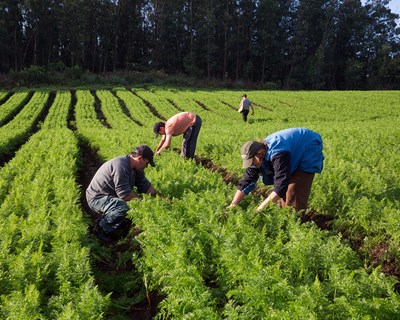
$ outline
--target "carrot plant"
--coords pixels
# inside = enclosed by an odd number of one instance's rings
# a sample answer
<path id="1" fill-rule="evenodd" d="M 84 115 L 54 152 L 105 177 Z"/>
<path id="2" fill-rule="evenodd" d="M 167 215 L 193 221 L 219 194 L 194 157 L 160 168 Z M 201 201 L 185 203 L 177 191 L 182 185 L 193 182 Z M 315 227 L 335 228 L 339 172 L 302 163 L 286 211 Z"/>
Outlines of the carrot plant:
<path id="1" fill-rule="evenodd" d="M 143 126 L 149 126 L 160 120 L 159 118 L 152 113 L 150 109 L 141 98 L 135 95 L 134 92 L 125 89 L 117 88 L 115 90 L 116 96 L 122 100 L 126 107 L 129 111 L 132 117 L 136 120 Z"/>
<path id="2" fill-rule="evenodd" d="M 78 150 L 75 135 L 66 128 L 66 121 L 63 126 L 58 125 L 56 130 L 52 125 L 45 125 L 43 130 L 31 136 L 30 140 L 19 149 L 14 158 L 0 170 L 1 182 L 4 176 L 8 185 L 1 185 L 1 198 L 0 215 L 4 223 L 0 226 L 1 234 L 0 243 L 2 247 L 0 305 L 0 317 L 6 319 L 24 319 L 33 318 L 52 319 L 56 318 L 75 319 L 79 318 L 92 319 L 101 319 L 108 299 L 100 294 L 94 282 L 89 261 L 89 249 L 82 244 L 87 242 L 87 227 L 78 203 L 79 194 L 75 179 Z M 49 112 L 51 122 L 59 123 L 59 119 L 66 119 L 69 103 L 67 99 L 62 102 L 57 97 Z M 40 102 L 39 96 L 34 96 L 36 103 Z M 65 95 L 59 94 L 60 99 Z"/>
<path id="3" fill-rule="evenodd" d="M 388 264 L 400 262 L 399 196 L 398 113 L 399 93 L 395 91 L 377 92 L 326 92 L 246 91 L 256 109 L 245 124 L 236 110 L 243 92 L 236 90 L 181 90 L 148 87 L 144 89 L 76 90 L 76 105 L 69 91 L 58 91 L 40 131 L 33 136 L 0 171 L 0 215 L 4 222 L 0 227 L 0 267 L 1 295 L 0 317 L 14 319 L 32 316 L 36 318 L 102 318 L 110 300 L 106 293 L 100 294 L 92 274 L 89 249 L 84 245 L 88 241 L 87 224 L 77 203 L 81 195 L 75 179 L 79 158 L 78 139 L 97 152 L 101 159 L 106 160 L 129 152 L 137 145 L 145 143 L 155 148 L 158 142 L 152 130 L 154 123 L 181 111 L 196 112 L 204 120 L 195 154 L 201 159 L 209 159 L 232 175 L 241 176 L 243 172 L 239 151 L 242 144 L 249 139 L 262 139 L 272 132 L 290 127 L 306 127 L 319 132 L 323 136 L 325 160 L 323 172 L 315 176 L 310 201 L 310 212 L 332 217 L 329 231 L 322 231 L 312 223 L 301 223 L 300 215 L 287 209 L 270 207 L 257 216 L 254 211 L 261 199 L 250 196 L 231 211 L 225 209 L 235 191 L 235 185 L 225 183 L 219 174 L 202 167 L 193 160 L 185 160 L 172 150 L 155 159 L 157 167 L 146 169 L 146 176 L 165 197 L 144 196 L 143 200 L 130 202 L 129 218 L 144 231 L 133 240 L 142 247 L 131 260 L 139 270 L 133 269 L 131 277 L 108 277 L 105 286 L 110 293 L 117 284 L 126 291 L 140 289 L 135 302 L 119 300 L 121 310 L 144 298 L 143 290 L 157 291 L 162 298 L 156 318 L 237 319 L 394 319 L 400 311 L 399 294 L 395 291 L 396 279 L 382 273 Z M 7 135 L 18 127 L 16 120 L 23 124 L 25 140 L 32 124 L 46 104 L 48 93 L 37 92 L 15 118 L 0 128 L 10 147 L 15 139 Z M 74 111 L 76 133 L 67 129 L 68 112 Z M 174 137 L 171 148 L 180 147 L 181 137 Z M 121 254 L 116 265 L 131 257 Z M 31 112 L 27 121 L 25 109 Z"/>
<path id="4" fill-rule="evenodd" d="M 55 128 L 66 128 L 68 124 L 67 121 L 69 111 L 71 104 L 71 91 L 58 91 L 56 94 L 55 99 L 46 117 L 43 127 L 44 130 Z"/>
<path id="5" fill-rule="evenodd" d="M 296 216 L 289 211 L 272 207 L 262 215 L 255 215 L 256 202 L 250 202 L 246 209 L 236 209 L 226 214 L 223 204 L 231 189 L 218 177 L 204 169 L 197 167 L 193 161 L 173 160 L 173 155 L 167 155 L 161 162 L 163 169 L 160 181 L 165 193 L 171 192 L 172 202 L 148 199 L 134 205 L 130 212 L 131 219 L 145 230 L 137 237 L 143 248 L 143 254 L 138 257 L 141 267 L 152 287 L 161 291 L 166 297 L 160 305 L 159 318 L 170 318 L 197 317 L 254 319 L 267 318 L 286 319 L 301 318 L 345 318 L 354 316 L 361 317 L 380 314 L 388 318 L 395 316 L 399 305 L 398 295 L 393 294 L 394 280 L 386 278 L 378 269 L 369 274 L 349 245 L 342 243 L 341 237 L 329 234 L 309 225 L 301 224 Z M 186 174 L 176 175 L 177 168 Z"/>
<path id="6" fill-rule="evenodd" d="M 15 147 L 17 145 L 25 141 L 36 120 L 37 120 L 45 105 L 48 97 L 48 92 L 43 92 L 37 91 L 30 100 L 18 114 L 11 121 L 4 125 L 0 129 L 0 155 L 9 155 Z"/>
<path id="7" fill-rule="evenodd" d="M 6 102 L 1 105 L 0 110 L 0 125 L 4 125 L 7 121 L 11 120 L 13 116 L 15 116 L 23 106 L 26 101 L 26 100 L 29 96 L 29 92 L 27 91 L 21 91 L 13 94 Z"/>

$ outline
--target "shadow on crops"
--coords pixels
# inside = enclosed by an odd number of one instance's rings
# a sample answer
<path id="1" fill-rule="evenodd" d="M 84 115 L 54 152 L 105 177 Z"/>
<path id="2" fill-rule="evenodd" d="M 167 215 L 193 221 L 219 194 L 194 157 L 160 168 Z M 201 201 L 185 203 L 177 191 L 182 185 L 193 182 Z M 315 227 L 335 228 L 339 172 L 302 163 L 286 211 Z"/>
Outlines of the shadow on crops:
<path id="1" fill-rule="evenodd" d="M 142 97 L 138 94 L 132 90 L 129 92 L 132 92 L 136 97 L 140 98 L 143 102 L 149 109 L 152 114 L 156 117 L 162 120 L 162 121 L 166 121 L 167 119 L 166 117 L 159 113 L 155 107 L 147 100 Z M 128 88 L 127 90 L 129 90 Z"/>
<path id="2" fill-rule="evenodd" d="M 256 119 L 248 119 L 248 123 L 252 124 L 253 123 L 261 123 L 268 122 L 274 120 L 271 118 L 258 118 Z"/>

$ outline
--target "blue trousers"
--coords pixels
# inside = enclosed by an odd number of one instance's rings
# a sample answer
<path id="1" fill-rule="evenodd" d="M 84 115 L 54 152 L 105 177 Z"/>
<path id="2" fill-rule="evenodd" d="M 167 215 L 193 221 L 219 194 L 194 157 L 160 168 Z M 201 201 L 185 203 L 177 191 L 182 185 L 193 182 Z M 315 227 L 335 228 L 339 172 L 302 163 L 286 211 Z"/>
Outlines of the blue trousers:
<path id="1" fill-rule="evenodd" d="M 110 196 L 105 196 L 101 198 L 94 199 L 89 203 L 89 207 L 94 211 L 98 213 L 103 214 L 98 222 L 97 228 L 101 228 L 105 235 L 109 237 L 122 237 L 126 235 L 131 225 L 131 221 L 126 217 L 126 213 L 129 209 L 129 207 L 125 201 L 119 198 Z"/>

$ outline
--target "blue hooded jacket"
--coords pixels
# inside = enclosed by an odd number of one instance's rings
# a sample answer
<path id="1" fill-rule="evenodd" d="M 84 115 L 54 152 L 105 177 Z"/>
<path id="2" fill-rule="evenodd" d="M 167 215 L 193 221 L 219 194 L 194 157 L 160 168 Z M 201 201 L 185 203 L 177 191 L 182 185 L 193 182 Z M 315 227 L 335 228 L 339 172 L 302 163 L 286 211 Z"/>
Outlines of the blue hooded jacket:
<path id="1" fill-rule="evenodd" d="M 317 133 L 309 129 L 303 128 L 293 128 L 275 132 L 264 139 L 267 145 L 267 151 L 263 161 L 262 168 L 258 169 L 252 166 L 247 169 L 241 182 L 239 182 L 238 189 L 247 194 L 254 190 L 260 175 L 264 184 L 271 185 L 276 183 L 275 178 L 276 172 L 274 172 L 273 161 L 274 157 L 279 155 L 286 154 L 285 158 L 289 162 L 283 166 L 291 166 L 284 169 L 291 174 L 297 170 L 309 173 L 319 173 L 322 171 L 324 158 L 322 151 L 323 147 L 322 137 Z"/>

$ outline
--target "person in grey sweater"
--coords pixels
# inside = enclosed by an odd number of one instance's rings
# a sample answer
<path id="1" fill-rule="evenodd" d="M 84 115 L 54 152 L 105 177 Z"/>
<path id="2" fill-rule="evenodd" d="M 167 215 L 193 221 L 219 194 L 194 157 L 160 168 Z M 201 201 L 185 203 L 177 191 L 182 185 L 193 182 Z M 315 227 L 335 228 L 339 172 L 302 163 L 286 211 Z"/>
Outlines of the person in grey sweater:
<path id="1" fill-rule="evenodd" d="M 114 242 L 127 235 L 131 226 L 131 221 L 126 217 L 126 213 L 129 209 L 127 202 L 136 199 L 141 199 L 140 193 L 150 194 L 154 196 L 158 193 L 145 176 L 144 171 L 149 164 L 154 167 L 155 165 L 153 158 L 154 154 L 150 147 L 143 145 L 139 145 L 129 154 L 112 159 L 104 163 L 95 174 L 90 183 L 86 191 L 86 196 L 87 202 L 91 210 L 101 214 L 101 216 L 95 227 L 95 233 L 102 243 L 107 244 Z M 133 192 L 134 187 L 137 189 Z"/>

